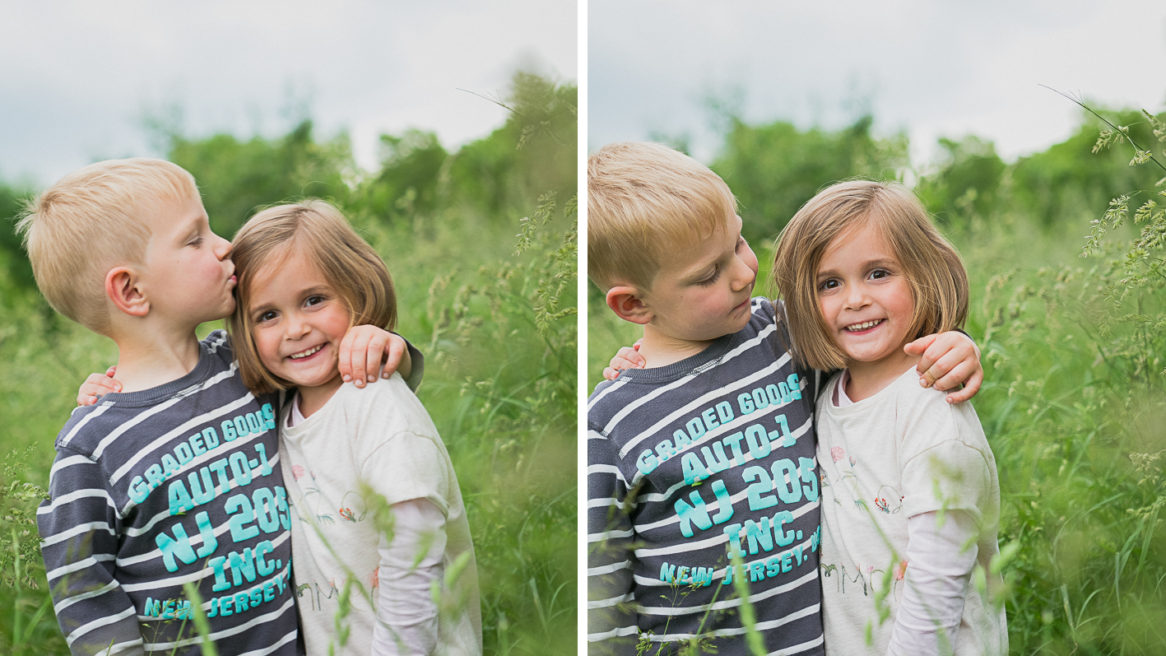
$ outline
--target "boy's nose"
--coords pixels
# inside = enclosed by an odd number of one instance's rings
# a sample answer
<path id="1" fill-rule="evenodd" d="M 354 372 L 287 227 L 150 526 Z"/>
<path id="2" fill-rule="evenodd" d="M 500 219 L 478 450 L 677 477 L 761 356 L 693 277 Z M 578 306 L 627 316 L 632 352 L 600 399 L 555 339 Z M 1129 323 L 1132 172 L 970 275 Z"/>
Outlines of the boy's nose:
<path id="1" fill-rule="evenodd" d="M 215 235 L 215 239 L 217 240 L 214 251 L 217 257 L 221 260 L 226 258 L 229 254 L 232 248 L 232 243 L 221 236 Z"/>
<path id="2" fill-rule="evenodd" d="M 746 245 L 743 252 L 737 257 L 733 274 L 736 285 L 736 289 L 742 289 L 752 284 L 755 280 L 758 266 L 756 258 L 751 249 Z"/>
<path id="3" fill-rule="evenodd" d="M 756 269 L 747 265 L 747 263 L 742 263 L 742 265 L 738 267 L 737 288 L 743 289 L 754 283 L 756 276 Z"/>

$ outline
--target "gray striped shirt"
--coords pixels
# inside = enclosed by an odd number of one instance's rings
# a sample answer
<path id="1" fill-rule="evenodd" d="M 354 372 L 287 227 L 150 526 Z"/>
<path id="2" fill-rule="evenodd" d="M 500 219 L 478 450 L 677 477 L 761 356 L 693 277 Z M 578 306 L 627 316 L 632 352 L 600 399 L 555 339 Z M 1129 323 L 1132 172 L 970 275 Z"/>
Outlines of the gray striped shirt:
<path id="1" fill-rule="evenodd" d="M 746 632 L 758 633 L 768 654 L 823 654 L 824 650 L 820 612 L 818 479 L 812 418 L 816 385 L 796 371 L 788 347 L 788 330 L 768 300 L 753 299 L 751 321 L 741 332 L 720 338 L 700 354 L 666 367 L 626 371 L 616 380 L 599 384 L 588 402 L 588 530 L 589 640 L 592 652 L 633 653 L 632 644 L 648 641 L 651 653 L 675 653 L 685 641 L 698 640 L 703 652 L 716 648 L 720 655 L 748 654 Z M 745 606 L 752 608 L 753 622 L 744 621 Z"/>
<path id="2" fill-rule="evenodd" d="M 107 395 L 96 405 L 76 409 L 59 435 L 50 480 L 50 498 L 37 510 L 42 549 L 57 618 L 73 654 L 140 652 L 198 654 L 201 639 L 194 627 L 192 603 L 183 586 L 188 583 L 196 588 L 219 654 L 296 654 L 297 623 L 291 575 L 290 515 L 278 459 L 275 397 L 255 398 L 241 383 L 225 333 L 217 330 L 202 342 L 198 366 L 183 378 L 146 391 Z"/>

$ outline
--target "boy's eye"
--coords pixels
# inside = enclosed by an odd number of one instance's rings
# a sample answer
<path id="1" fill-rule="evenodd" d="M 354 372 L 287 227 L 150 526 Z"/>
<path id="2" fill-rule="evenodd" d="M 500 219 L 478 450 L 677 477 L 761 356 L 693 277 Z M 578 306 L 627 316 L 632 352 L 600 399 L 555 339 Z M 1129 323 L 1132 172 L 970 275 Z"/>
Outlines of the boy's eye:
<path id="1" fill-rule="evenodd" d="M 719 267 L 711 273 L 712 274 L 707 277 L 696 282 L 697 286 L 707 286 L 712 284 L 716 282 L 719 277 L 720 271 Z"/>
<path id="2" fill-rule="evenodd" d="M 191 239 L 187 242 L 187 246 L 198 247 L 203 243 L 203 238 L 201 235 Z"/>

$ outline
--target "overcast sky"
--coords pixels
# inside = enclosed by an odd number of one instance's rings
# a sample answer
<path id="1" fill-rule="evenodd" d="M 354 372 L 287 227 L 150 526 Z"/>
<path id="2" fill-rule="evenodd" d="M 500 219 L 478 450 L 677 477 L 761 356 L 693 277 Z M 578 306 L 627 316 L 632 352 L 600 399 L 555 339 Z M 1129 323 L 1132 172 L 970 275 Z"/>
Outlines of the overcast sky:
<path id="1" fill-rule="evenodd" d="M 242 137 L 283 134 L 306 107 L 322 139 L 347 128 L 361 163 L 375 162 L 376 136 L 414 127 L 436 131 L 448 148 L 485 135 L 505 121 L 505 110 L 473 94 L 501 98 L 515 69 L 536 69 L 561 82 L 577 82 L 577 5 L 571 0 L 449 0 L 439 3 L 409 3 L 392 0 L 172 1 L 0 0 L 7 30 L 0 42 L 0 179 L 42 185 L 93 159 L 155 153 L 143 120 L 182 109 L 182 127 L 193 137 L 224 130 Z M 1039 84 L 1045 84 L 1105 105 L 1166 109 L 1166 3 L 1159 0 L 984 0 L 974 3 L 897 0 L 798 3 L 781 0 L 588 0 L 588 144 L 665 135 L 689 137 L 698 156 L 708 159 L 716 148 L 706 101 L 716 97 L 751 122 L 790 120 L 801 126 L 840 127 L 869 110 L 880 133 L 908 130 L 917 162 L 933 155 L 935 139 L 975 134 L 992 140 L 1006 159 L 1039 150 L 1068 136 L 1079 122 L 1079 109 Z"/>
<path id="2" fill-rule="evenodd" d="M 173 108 L 182 108 L 182 125 L 191 137 L 223 131 L 241 136 L 285 134 L 305 105 L 321 139 L 349 130 L 359 162 L 374 164 L 377 136 L 413 127 L 436 131 L 447 148 L 485 136 L 505 121 L 505 110 L 469 92 L 504 99 L 512 74 L 518 69 L 538 71 L 559 82 L 577 83 L 577 11 L 575 1 L 522 0 L 418 2 L 379 0 L 197 0 L 122 0 L 118 2 L 0 0 L 5 29 L 0 44 L 0 180 L 46 185 L 73 169 L 100 158 L 154 154 L 143 117 L 170 115 Z"/>
<path id="3" fill-rule="evenodd" d="M 752 124 L 788 119 L 803 128 L 815 125 L 837 129 L 869 110 L 876 117 L 876 133 L 908 131 L 916 164 L 933 157 L 937 138 L 973 134 L 992 140 L 1005 159 L 1038 151 L 1069 136 L 1080 123 L 1080 110 L 1042 84 L 1106 105 L 1161 111 L 1166 108 L 1166 5 L 1162 0 L 980 0 L 976 2 L 938 2 L 934 0 L 833 0 L 829 2 L 662 0 L 589 0 L 589 149 L 612 141 L 642 139 L 658 135 L 690 137 L 697 157 L 709 160 L 718 144 L 709 131 L 708 97 L 726 101 Z"/>

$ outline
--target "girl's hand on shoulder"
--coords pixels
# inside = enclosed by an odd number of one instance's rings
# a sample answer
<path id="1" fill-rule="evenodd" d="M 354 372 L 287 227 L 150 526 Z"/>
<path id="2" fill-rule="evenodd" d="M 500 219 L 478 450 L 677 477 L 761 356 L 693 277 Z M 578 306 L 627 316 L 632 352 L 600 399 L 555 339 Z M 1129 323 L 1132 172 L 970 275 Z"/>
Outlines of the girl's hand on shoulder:
<path id="1" fill-rule="evenodd" d="M 88 376 L 79 389 L 76 401 L 79 406 L 86 406 L 95 404 L 100 397 L 106 394 L 120 392 L 122 388 L 121 382 L 114 378 L 116 371 L 116 366 L 110 366 L 105 373 L 93 373 Z"/>
<path id="2" fill-rule="evenodd" d="M 412 365 L 405 339 L 398 335 L 373 325 L 361 325 L 350 328 L 345 334 L 341 342 L 338 353 L 338 367 L 343 381 L 352 382 L 358 387 L 363 387 L 366 383 L 376 381 L 378 373 L 382 378 L 388 378 L 396 371 L 406 378 L 411 372 Z"/>
<path id="3" fill-rule="evenodd" d="M 921 356 L 917 366 L 921 386 L 934 388 L 941 391 L 956 390 L 946 396 L 948 403 L 958 403 L 970 400 L 979 390 L 983 380 L 983 370 L 980 358 L 980 352 L 972 338 L 958 330 L 923 337 L 904 346 L 905 353 Z"/>
<path id="4" fill-rule="evenodd" d="M 643 368 L 647 362 L 638 352 L 640 345 L 640 341 L 637 341 L 632 347 L 621 347 L 603 371 L 603 377 L 607 380 L 613 380 L 617 378 L 622 370 L 626 369 Z"/>

